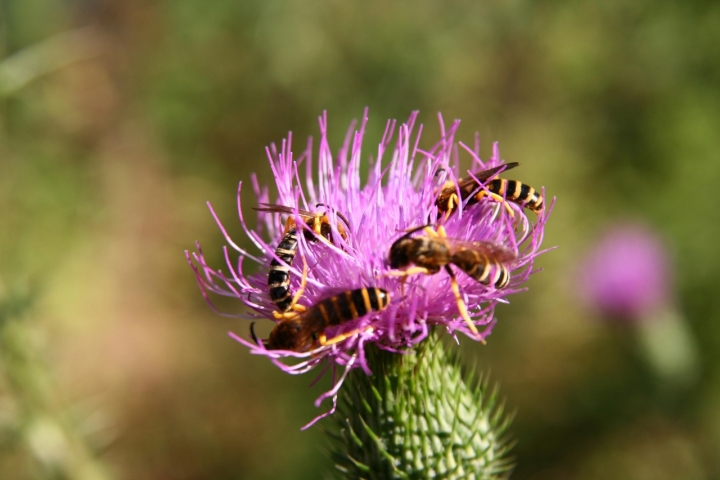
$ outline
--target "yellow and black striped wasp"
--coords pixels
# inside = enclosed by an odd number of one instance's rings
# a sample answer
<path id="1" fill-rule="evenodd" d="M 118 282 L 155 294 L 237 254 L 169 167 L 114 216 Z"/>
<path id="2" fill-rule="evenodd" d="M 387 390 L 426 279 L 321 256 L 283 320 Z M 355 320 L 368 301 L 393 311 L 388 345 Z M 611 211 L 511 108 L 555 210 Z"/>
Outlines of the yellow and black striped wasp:
<path id="1" fill-rule="evenodd" d="M 305 240 L 310 243 L 314 243 L 320 240 L 327 242 L 332 241 L 332 227 L 327 213 L 313 213 L 302 209 L 298 210 L 285 205 L 263 203 L 254 210 L 271 213 L 282 213 L 290 215 L 286 221 L 283 236 L 275 251 L 276 258 L 271 259 L 268 277 L 269 296 L 280 312 L 275 312 L 277 318 L 285 318 L 285 313 L 295 309 L 302 311 L 304 306 L 296 304 L 303 292 L 307 273 L 306 268 L 303 269 L 302 286 L 294 296 L 291 291 L 289 271 L 298 249 L 298 227 L 295 222 L 295 212 L 303 219 L 311 231 L 303 229 Z M 337 227 L 338 234 L 347 242 L 347 236 L 346 229 L 338 222 Z M 341 213 L 335 213 L 349 228 L 348 220 Z M 325 206 L 318 203 L 317 207 Z"/>
<path id="2" fill-rule="evenodd" d="M 461 296 L 455 275 L 450 265 L 454 265 L 466 274 L 480 283 L 498 289 L 506 287 L 511 279 L 507 264 L 516 258 L 516 252 L 496 242 L 484 241 L 467 241 L 448 238 L 444 227 L 440 226 L 435 230 L 428 226 L 422 226 L 410 230 L 392 244 L 388 258 L 389 267 L 397 271 L 385 275 L 406 277 L 418 273 L 432 275 L 443 269 L 451 276 L 451 287 L 457 303 L 459 312 L 473 334 L 479 335 L 476 327 L 469 316 L 467 308 Z M 418 230 L 424 230 L 424 235 L 412 236 Z"/>
<path id="3" fill-rule="evenodd" d="M 359 333 L 363 329 L 357 329 L 327 339 L 325 331 L 328 327 L 337 326 L 355 320 L 373 312 L 379 312 L 385 309 L 390 303 L 390 294 L 385 290 L 373 287 L 365 287 L 360 289 L 349 290 L 322 300 L 303 312 L 291 312 L 274 327 L 267 340 L 263 341 L 263 345 L 269 350 L 288 350 L 301 352 L 309 350 L 316 346 L 326 346 L 335 344 Z M 255 343 L 259 343 L 254 331 L 254 324 L 251 324 L 251 335 Z"/>
<path id="4" fill-rule="evenodd" d="M 515 215 L 505 201 L 513 202 L 538 214 L 544 210 L 544 201 L 542 195 L 532 187 L 519 181 L 500 178 L 491 178 L 502 172 L 519 166 L 518 162 L 513 162 L 479 172 L 472 177 L 463 178 L 455 182 L 448 180 L 441 188 L 436 201 L 438 211 L 445 214 L 445 220 L 456 210 L 461 201 L 468 200 L 467 205 L 478 203 L 483 197 L 488 196 L 499 202 L 503 203 L 511 216 Z M 480 186 L 478 180 L 484 184 L 484 188 L 478 190 Z"/>

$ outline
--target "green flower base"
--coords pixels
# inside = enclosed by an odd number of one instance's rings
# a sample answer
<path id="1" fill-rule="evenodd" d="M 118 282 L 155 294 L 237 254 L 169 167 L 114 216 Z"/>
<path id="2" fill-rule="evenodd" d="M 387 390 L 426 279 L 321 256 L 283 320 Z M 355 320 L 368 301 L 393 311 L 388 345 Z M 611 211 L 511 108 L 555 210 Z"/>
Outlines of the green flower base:
<path id="1" fill-rule="evenodd" d="M 381 351 L 373 346 L 367 349 L 368 361 L 374 375 L 368 376 L 359 369 L 352 372 L 341 390 L 340 406 L 335 417 L 339 428 L 330 434 L 334 438 L 332 456 L 338 471 L 338 479 L 490 479 L 507 478 L 512 467 L 508 452 L 511 447 L 504 434 L 509 423 L 502 414 L 502 407 L 497 407 L 497 390 L 489 391 L 487 381 L 475 377 L 474 372 L 464 373 L 456 349 L 447 349 L 434 331 L 413 353 L 403 355 Z"/>

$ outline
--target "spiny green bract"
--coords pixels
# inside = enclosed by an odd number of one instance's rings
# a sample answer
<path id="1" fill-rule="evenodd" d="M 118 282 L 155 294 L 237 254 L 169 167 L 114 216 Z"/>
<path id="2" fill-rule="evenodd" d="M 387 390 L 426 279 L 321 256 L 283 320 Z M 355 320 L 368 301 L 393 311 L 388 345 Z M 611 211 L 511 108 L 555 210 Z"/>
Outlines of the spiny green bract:
<path id="1" fill-rule="evenodd" d="M 488 391 L 487 381 L 474 381 L 474 386 L 468 386 L 463 377 L 473 379 L 473 373 L 463 375 L 458 356 L 447 351 L 435 333 L 413 353 L 401 355 L 368 348 L 368 363 L 375 373 L 370 377 L 359 369 L 352 372 L 343 389 L 341 404 L 337 414 L 338 430 L 332 433 L 334 448 L 332 455 L 341 479 L 491 479 L 506 478 L 512 466 L 507 454 L 511 446 L 503 435 L 510 420 L 503 419 L 502 407 L 496 408 L 497 393 Z"/>

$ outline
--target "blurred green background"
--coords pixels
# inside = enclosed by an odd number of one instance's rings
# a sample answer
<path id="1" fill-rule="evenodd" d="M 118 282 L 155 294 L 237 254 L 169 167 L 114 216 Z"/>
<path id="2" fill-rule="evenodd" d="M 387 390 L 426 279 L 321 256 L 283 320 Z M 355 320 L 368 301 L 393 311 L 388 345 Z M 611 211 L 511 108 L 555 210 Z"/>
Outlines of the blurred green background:
<path id="1" fill-rule="evenodd" d="M 497 139 L 504 159 L 524 164 L 514 176 L 559 198 L 546 232 L 545 246 L 561 246 L 538 261 L 545 270 L 529 281 L 530 290 L 498 309 L 500 321 L 486 346 L 463 344 L 467 360 L 491 372 L 516 419 L 511 430 L 517 441 L 515 479 L 720 479 L 720 259 L 717 186 L 720 182 L 720 3 L 707 1 L 400 1 L 396 2 L 202 1 L 4 0 L 0 1 L 0 321 L 3 327 L 0 390 L 0 479 L 71 478 L 161 479 L 315 479 L 331 468 L 322 428 L 298 429 L 319 412 L 311 405 L 323 386 L 307 387 L 314 376 L 289 377 L 227 338 L 228 329 L 246 334 L 247 322 L 218 317 L 206 306 L 182 254 L 200 240 L 212 264 L 220 266 L 223 240 L 204 204 L 209 199 L 238 241 L 243 239 L 235 218 L 235 186 L 255 171 L 270 182 L 264 147 L 293 131 L 297 151 L 317 129 L 317 115 L 328 109 L 332 147 L 338 149 L 349 122 L 370 106 L 370 124 L 364 152 L 372 152 L 388 117 L 403 120 L 417 108 L 426 127 L 426 144 L 437 138 L 436 112 L 463 120 L 458 138 L 469 143 L 479 130 L 484 158 Z M 606 225 L 637 218 L 664 236 L 674 259 L 675 298 L 669 299 L 686 323 L 697 368 L 684 382 L 665 382 L 642 355 L 635 328 L 603 322 L 575 298 L 576 265 Z M 53 434 L 59 424 L 78 445 L 66 450 Z M 82 473 L 88 464 L 97 469 L 95 478 Z"/>

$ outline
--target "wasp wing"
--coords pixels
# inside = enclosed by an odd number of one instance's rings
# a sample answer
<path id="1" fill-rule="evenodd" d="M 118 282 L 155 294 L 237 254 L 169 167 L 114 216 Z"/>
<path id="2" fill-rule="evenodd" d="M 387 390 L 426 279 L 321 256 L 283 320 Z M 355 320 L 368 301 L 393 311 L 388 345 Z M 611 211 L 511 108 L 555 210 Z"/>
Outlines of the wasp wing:
<path id="1" fill-rule="evenodd" d="M 517 254 L 515 250 L 497 242 L 487 241 L 473 241 L 451 238 L 446 238 L 445 240 L 450 248 L 455 252 L 462 249 L 475 251 L 483 255 L 492 261 L 499 263 L 504 263 L 509 262 L 517 258 Z"/>
<path id="2" fill-rule="evenodd" d="M 442 189 L 441 194 L 450 194 L 459 189 L 463 198 L 466 198 L 479 187 L 477 180 L 484 182 L 499 173 L 519 166 L 519 163 L 513 162 L 475 173 L 473 177 L 467 177 L 459 179 L 457 183 L 448 182 Z"/>
<path id="3" fill-rule="evenodd" d="M 504 172 L 519 166 L 520 164 L 517 162 L 513 162 L 511 163 L 504 164 L 496 167 L 481 171 L 474 174 L 475 178 L 483 182 L 488 179 L 500 172 Z"/>
<path id="4" fill-rule="evenodd" d="M 297 212 L 300 216 L 305 217 L 312 217 L 316 215 L 304 209 L 298 209 L 284 205 L 278 204 L 264 203 L 260 203 L 260 207 L 253 207 L 253 209 L 260 212 L 273 213 L 281 213 L 293 215 Z"/>

